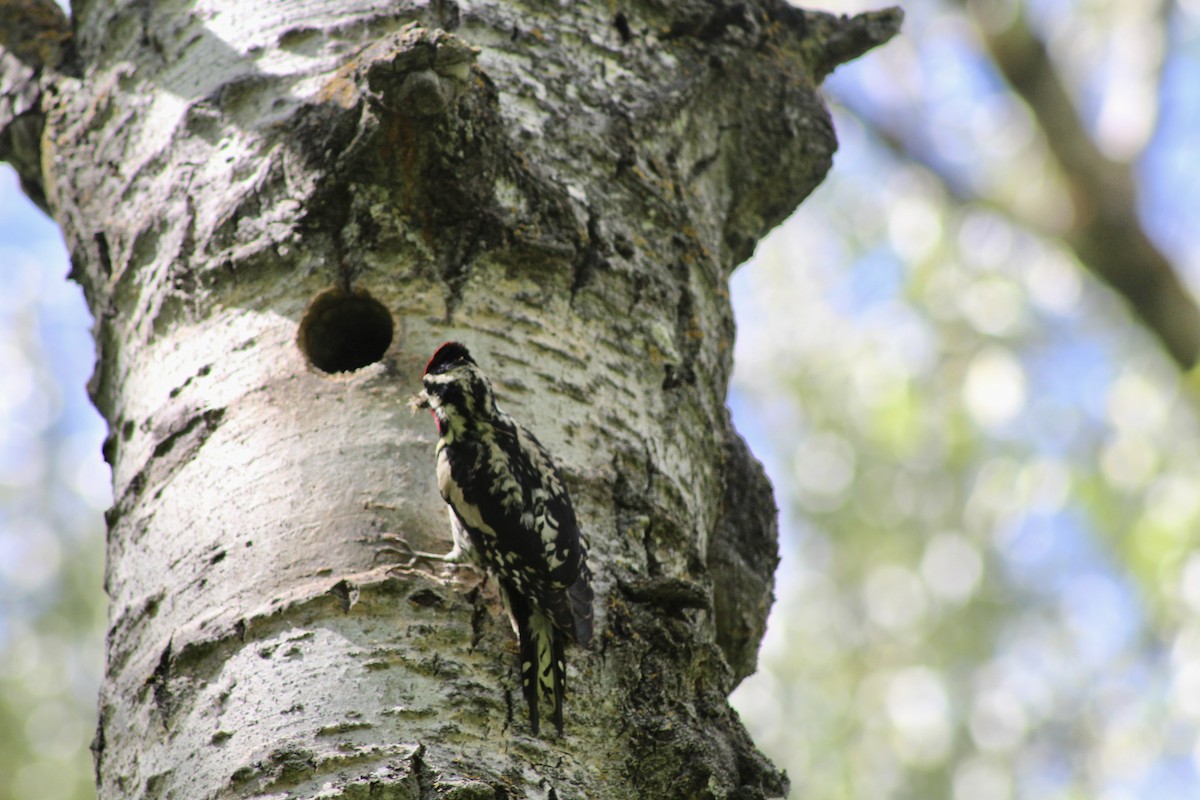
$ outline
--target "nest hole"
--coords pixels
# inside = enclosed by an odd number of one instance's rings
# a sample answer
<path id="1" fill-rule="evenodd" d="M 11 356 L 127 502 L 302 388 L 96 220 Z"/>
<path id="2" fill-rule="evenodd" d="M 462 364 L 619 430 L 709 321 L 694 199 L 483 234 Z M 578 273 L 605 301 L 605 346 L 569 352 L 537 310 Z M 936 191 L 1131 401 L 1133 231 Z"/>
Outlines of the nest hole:
<path id="1" fill-rule="evenodd" d="M 347 291 L 335 287 L 320 293 L 312 300 L 302 319 L 298 337 L 298 344 L 308 360 L 317 369 L 327 373 L 352 372 L 381 360 L 392 342 L 394 331 L 393 320 L 386 307 L 363 289 Z"/>

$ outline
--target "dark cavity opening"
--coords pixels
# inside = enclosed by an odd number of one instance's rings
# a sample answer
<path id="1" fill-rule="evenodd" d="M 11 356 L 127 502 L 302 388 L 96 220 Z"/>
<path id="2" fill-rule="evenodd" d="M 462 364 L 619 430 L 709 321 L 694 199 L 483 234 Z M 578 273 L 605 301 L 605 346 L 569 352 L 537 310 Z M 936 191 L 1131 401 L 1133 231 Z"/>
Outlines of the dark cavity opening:
<path id="1" fill-rule="evenodd" d="M 325 373 L 354 371 L 380 360 L 392 342 L 394 328 L 391 316 L 383 304 L 376 300 L 363 288 L 348 292 L 334 287 L 318 294 L 309 305 L 300 324 L 298 344 L 312 365 Z"/>

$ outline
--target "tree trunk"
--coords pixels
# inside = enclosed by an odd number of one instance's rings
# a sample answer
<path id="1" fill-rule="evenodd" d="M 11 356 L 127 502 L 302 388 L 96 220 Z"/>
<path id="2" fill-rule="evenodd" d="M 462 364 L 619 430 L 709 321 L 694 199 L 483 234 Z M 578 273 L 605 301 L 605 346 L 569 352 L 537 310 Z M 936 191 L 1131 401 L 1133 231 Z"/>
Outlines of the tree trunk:
<path id="1" fill-rule="evenodd" d="M 104 453 L 113 470 L 106 586 L 111 602 L 107 673 L 94 748 L 100 797 L 744 797 L 784 795 L 787 780 L 757 752 L 725 698 L 750 670 L 770 602 L 775 553 L 774 505 L 762 471 L 732 428 L 725 405 L 733 331 L 726 279 L 763 233 L 789 213 L 828 170 L 835 137 L 815 86 L 831 68 L 890 38 L 900 24 L 898 10 L 839 20 L 777 2 L 580 4 L 331 2 L 180 3 L 77 2 L 72 29 L 40 3 L 5 3 L 41 32 L 35 49 L 4 39 L 0 147 L 61 224 L 97 325 L 98 361 L 91 394 L 111 427 Z M 565 736 L 531 737 L 518 683 L 514 641 L 491 587 L 470 571 L 394 566 L 396 548 L 449 549 L 449 524 L 435 485 L 432 421 L 407 411 L 426 357 L 445 339 L 462 339 L 494 380 L 501 403 L 541 439 L 566 473 L 596 572 L 596 640 L 590 652 L 570 647 Z"/>

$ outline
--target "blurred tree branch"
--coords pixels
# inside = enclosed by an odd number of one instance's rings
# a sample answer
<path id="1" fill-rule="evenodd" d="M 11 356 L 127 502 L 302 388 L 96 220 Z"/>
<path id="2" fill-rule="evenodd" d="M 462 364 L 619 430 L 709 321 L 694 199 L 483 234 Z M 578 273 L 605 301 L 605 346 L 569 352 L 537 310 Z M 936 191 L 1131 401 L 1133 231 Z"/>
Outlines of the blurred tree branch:
<path id="1" fill-rule="evenodd" d="M 71 25 L 62 9 L 51 0 L 0 0 L 0 46 L 32 69 L 56 69 L 73 53 Z"/>
<path id="2" fill-rule="evenodd" d="M 1061 172 L 1072 204 L 1072 219 L 1067 230 L 1053 230 L 1040 220 L 1020 220 L 1046 235 L 1061 238 L 1087 268 L 1121 295 L 1178 365 L 1187 372 L 1200 362 L 1200 307 L 1169 260 L 1147 235 L 1137 214 L 1137 186 L 1131 164 L 1110 159 L 1099 149 L 1081 120 L 1070 95 L 1044 43 L 1030 29 L 1026 19 L 1019 11 L 1003 29 L 980 19 L 964 0 L 964 13 L 971 15 L 997 70 L 1029 107 Z M 995 201 L 975 195 L 912 145 L 912 137 L 870 114 L 866 116 L 884 144 L 932 171 L 959 201 L 978 201 L 996 207 Z M 1012 208 L 1002 208 L 1007 215 L 1016 214 Z"/>
<path id="3" fill-rule="evenodd" d="M 8 162 L 18 171 L 23 191 L 43 210 L 48 212 L 41 174 L 41 138 L 44 119 L 40 109 L 43 73 L 61 70 L 74 73 L 76 66 L 71 24 L 60 7 L 50 0 L 0 0 L 0 159 Z"/>
<path id="4" fill-rule="evenodd" d="M 1044 133 L 1049 147 L 1062 169 L 1074 206 L 1074 219 L 1064 238 L 1081 262 L 1123 296 L 1146 325 L 1156 335 L 1173 359 L 1186 371 L 1196 365 L 1200 352 L 1200 308 L 1177 274 L 1171 262 L 1148 237 L 1137 215 L 1137 188 L 1130 163 L 1111 160 L 1102 153 L 1085 128 L 1045 46 L 1030 29 L 1024 16 L 1017 12 L 1011 24 L 1000 30 L 980 23 L 977 28 L 1000 73 L 1028 105 Z"/>

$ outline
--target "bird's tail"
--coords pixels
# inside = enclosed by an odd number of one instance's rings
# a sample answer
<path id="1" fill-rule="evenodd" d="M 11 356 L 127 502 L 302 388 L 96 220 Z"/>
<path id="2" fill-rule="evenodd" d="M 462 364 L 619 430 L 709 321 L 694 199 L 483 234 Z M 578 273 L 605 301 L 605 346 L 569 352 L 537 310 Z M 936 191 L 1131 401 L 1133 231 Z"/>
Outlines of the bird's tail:
<path id="1" fill-rule="evenodd" d="M 555 630 L 548 616 L 522 599 L 510 597 L 510 611 L 517 628 L 519 643 L 522 689 L 528 705 L 532 732 L 537 735 L 539 731 L 539 721 L 542 716 L 549 716 L 561 736 L 563 729 L 563 699 L 565 692 L 565 643 L 562 634 Z"/>
<path id="2" fill-rule="evenodd" d="M 590 646 L 593 634 L 593 591 L 591 585 L 591 574 L 586 562 L 582 562 L 579 576 L 575 583 L 567 589 L 566 593 L 570 608 L 570 626 L 563 625 L 562 628 L 571 632 L 573 640 L 581 647 L 586 648 Z"/>

